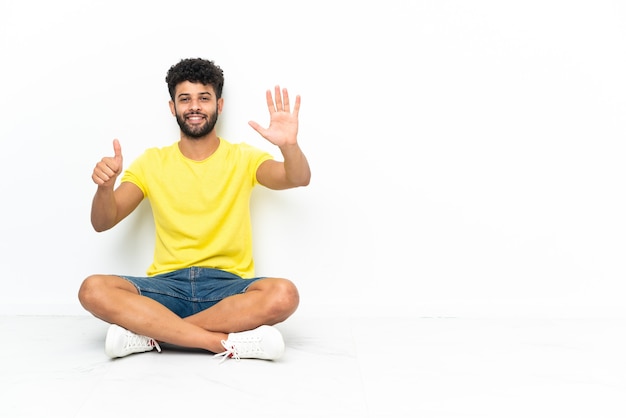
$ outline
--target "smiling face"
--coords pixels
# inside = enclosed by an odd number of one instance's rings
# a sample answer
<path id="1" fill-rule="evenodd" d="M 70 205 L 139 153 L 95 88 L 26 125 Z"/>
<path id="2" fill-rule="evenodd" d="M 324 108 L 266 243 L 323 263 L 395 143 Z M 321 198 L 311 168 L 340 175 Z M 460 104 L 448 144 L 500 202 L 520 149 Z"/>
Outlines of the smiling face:
<path id="1" fill-rule="evenodd" d="M 213 131 L 223 104 L 223 98 L 218 99 L 212 86 L 184 81 L 176 86 L 174 100 L 170 102 L 170 108 L 173 115 L 175 116 L 183 135 L 191 139 L 199 139 L 205 137 Z"/>

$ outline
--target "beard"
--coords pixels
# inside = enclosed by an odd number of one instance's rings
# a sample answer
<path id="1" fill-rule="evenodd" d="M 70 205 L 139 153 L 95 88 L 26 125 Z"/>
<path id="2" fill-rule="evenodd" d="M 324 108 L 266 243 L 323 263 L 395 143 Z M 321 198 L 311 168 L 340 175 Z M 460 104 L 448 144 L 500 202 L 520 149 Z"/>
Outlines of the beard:
<path id="1" fill-rule="evenodd" d="M 176 119 L 179 126 L 183 134 L 188 137 L 192 139 L 198 139 L 203 137 L 210 133 L 214 128 L 217 122 L 218 118 L 218 112 L 216 107 L 215 111 L 205 123 L 198 125 L 191 125 L 186 122 L 184 116 L 176 112 Z M 199 112 L 190 112 L 185 116 L 194 115 L 199 115 L 206 116 Z"/>

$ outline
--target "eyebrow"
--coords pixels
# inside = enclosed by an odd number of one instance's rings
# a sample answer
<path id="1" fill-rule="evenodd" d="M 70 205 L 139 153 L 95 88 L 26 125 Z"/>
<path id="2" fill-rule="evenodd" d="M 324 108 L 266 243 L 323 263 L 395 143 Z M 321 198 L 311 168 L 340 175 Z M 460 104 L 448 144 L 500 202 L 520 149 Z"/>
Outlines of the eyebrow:
<path id="1" fill-rule="evenodd" d="M 208 92 L 202 92 L 198 93 L 199 96 L 203 96 L 205 95 L 212 96 L 212 93 Z M 176 97 L 180 98 L 184 96 L 191 96 L 191 93 L 181 93 Z"/>

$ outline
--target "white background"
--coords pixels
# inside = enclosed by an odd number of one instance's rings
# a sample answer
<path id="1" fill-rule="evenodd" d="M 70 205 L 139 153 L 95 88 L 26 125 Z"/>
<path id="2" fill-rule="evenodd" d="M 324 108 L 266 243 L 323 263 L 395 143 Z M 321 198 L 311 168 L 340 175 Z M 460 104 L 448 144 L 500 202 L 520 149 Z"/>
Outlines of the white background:
<path id="1" fill-rule="evenodd" d="M 301 289 L 301 312 L 314 315 L 521 316 L 625 316 L 624 291 L 626 240 L 625 154 L 626 110 L 626 3 L 619 1 L 307 1 L 156 1 L 0 0 L 1 83 L 0 106 L 0 243 L 1 271 L 0 314 L 84 314 L 75 296 L 82 280 L 91 273 L 144 274 L 152 256 L 153 230 L 147 204 L 111 231 L 99 234 L 90 229 L 89 210 L 95 187 L 90 178 L 94 163 L 112 152 L 112 139 L 121 140 L 126 166 L 147 147 L 168 145 L 177 139 L 179 129 L 169 112 L 165 73 L 181 57 L 211 58 L 226 71 L 225 106 L 219 125 L 220 135 L 233 142 L 247 142 L 281 155 L 246 124 L 251 119 L 267 125 L 264 91 L 277 83 L 302 96 L 300 142 L 312 165 L 313 179 L 308 188 L 279 192 L 256 189 L 253 202 L 257 274 L 292 278 Z"/>

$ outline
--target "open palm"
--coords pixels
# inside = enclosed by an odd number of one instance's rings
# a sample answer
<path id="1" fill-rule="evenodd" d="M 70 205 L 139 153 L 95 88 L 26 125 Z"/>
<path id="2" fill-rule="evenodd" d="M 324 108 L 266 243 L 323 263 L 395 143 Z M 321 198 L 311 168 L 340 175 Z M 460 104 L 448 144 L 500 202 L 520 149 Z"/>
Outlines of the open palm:
<path id="1" fill-rule="evenodd" d="M 291 112 L 288 92 L 286 88 L 282 89 L 282 97 L 280 86 L 275 86 L 275 101 L 270 90 L 267 90 L 266 97 L 268 108 L 270 115 L 270 123 L 268 128 L 263 128 L 258 122 L 250 121 L 249 125 L 265 138 L 273 144 L 279 147 L 296 144 L 297 143 L 298 123 L 298 116 L 300 105 L 300 96 L 296 96 L 295 104 Z"/>

